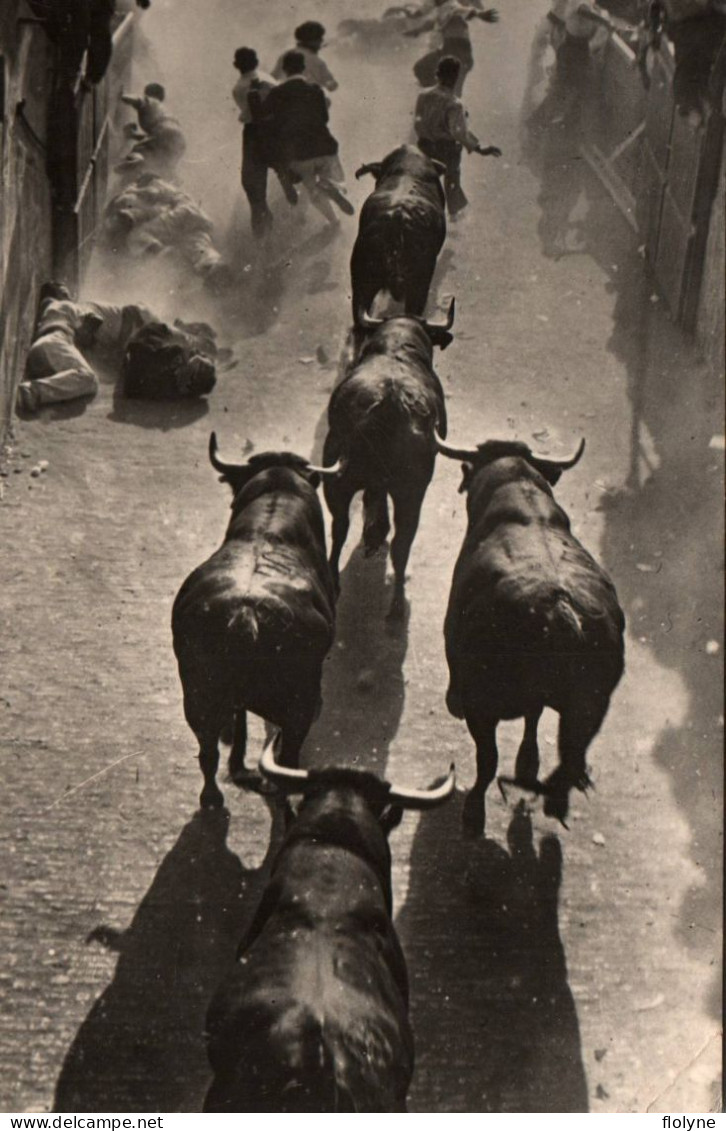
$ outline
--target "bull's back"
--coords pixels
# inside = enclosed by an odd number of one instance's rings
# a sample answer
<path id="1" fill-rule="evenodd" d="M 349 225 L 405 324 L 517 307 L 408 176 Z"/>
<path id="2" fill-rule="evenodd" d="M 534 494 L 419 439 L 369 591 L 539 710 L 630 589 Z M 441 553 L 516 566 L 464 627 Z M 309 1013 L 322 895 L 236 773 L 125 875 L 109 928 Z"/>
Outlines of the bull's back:
<path id="1" fill-rule="evenodd" d="M 505 690 L 511 714 L 518 714 L 517 703 L 534 695 L 557 707 L 562 688 L 592 677 L 609 690 L 617 683 L 623 668 L 623 617 L 611 579 L 568 531 L 549 527 L 534 529 L 519 523 L 498 527 L 490 536 L 475 544 L 465 543 L 456 567 L 445 627 L 447 651 L 452 668 L 466 675 L 466 682 L 481 689 L 482 682 Z"/>
<path id="2" fill-rule="evenodd" d="M 283 926 L 273 917 L 236 969 L 234 977 L 213 1002 L 208 1023 L 210 1060 L 216 1074 L 217 1102 L 240 1102 L 242 1092 L 250 1107 L 221 1106 L 207 1110 L 326 1111 L 398 1111 L 412 1074 L 412 1043 L 404 1006 L 397 994 L 390 973 L 371 943 L 309 925 Z"/>
<path id="3" fill-rule="evenodd" d="M 279 638 L 287 648 L 298 638 L 307 637 L 312 644 L 317 640 L 326 651 L 332 640 L 333 609 L 331 592 L 325 576 L 321 579 L 318 562 L 296 548 L 273 543 L 230 541 L 190 574 L 179 591 L 172 611 L 172 627 L 176 652 L 179 657 L 189 647 L 200 657 L 206 652 L 232 654 L 240 648 L 247 650 L 252 643 Z"/>
<path id="4" fill-rule="evenodd" d="M 338 388 L 336 397 L 331 406 L 330 425 L 352 471 L 356 468 L 366 472 L 365 480 L 372 476 L 384 485 L 406 482 L 417 470 L 431 478 L 436 453 L 434 433 L 440 413 L 440 408 L 432 382 L 427 382 L 394 359 L 382 358 L 379 364 L 365 368 Z"/>

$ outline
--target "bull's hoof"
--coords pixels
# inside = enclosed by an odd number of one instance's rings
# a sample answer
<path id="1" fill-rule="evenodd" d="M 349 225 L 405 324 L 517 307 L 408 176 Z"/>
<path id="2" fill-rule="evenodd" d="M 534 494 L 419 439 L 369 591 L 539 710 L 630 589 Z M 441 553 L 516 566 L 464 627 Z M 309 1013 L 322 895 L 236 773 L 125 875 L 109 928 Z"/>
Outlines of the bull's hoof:
<path id="1" fill-rule="evenodd" d="M 584 793 L 591 789 L 595 790 L 595 785 L 589 774 L 585 771 L 573 783 L 578 790 Z"/>
<path id="2" fill-rule="evenodd" d="M 403 594 L 399 593 L 394 595 L 388 611 L 386 615 L 386 620 L 390 622 L 403 620 L 405 616 L 406 608 L 405 598 Z"/>
<path id="3" fill-rule="evenodd" d="M 201 809 L 219 809 L 223 807 L 224 803 L 224 798 L 222 793 L 215 783 L 211 785 L 205 785 L 200 795 L 199 801 Z"/>
<path id="4" fill-rule="evenodd" d="M 237 787 L 244 790 L 262 795 L 267 795 L 272 796 L 277 794 L 277 788 L 258 772 L 244 768 L 229 771 L 229 780 Z"/>
<path id="5" fill-rule="evenodd" d="M 464 835 L 469 838 L 479 838 L 484 835 L 485 825 L 485 806 L 484 799 L 470 792 L 464 803 L 462 819 L 462 827 Z"/>
<path id="6" fill-rule="evenodd" d="M 567 791 L 563 792 L 559 791 L 545 793 L 544 810 L 545 815 L 560 821 L 564 828 L 568 829 L 566 818 L 568 814 L 569 805 Z"/>

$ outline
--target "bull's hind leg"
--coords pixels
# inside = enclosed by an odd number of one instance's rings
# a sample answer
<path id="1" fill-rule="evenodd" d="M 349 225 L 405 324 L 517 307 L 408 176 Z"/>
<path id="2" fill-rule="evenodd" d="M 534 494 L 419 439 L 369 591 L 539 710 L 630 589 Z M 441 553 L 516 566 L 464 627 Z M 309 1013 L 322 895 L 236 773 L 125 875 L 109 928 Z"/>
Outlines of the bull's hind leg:
<path id="1" fill-rule="evenodd" d="M 350 523 L 349 511 L 355 489 L 342 478 L 335 483 L 325 482 L 324 491 L 327 504 L 332 516 L 332 524 L 331 547 L 329 563 L 336 591 L 340 590 L 339 571 L 339 564 L 340 556 L 348 534 Z"/>
<path id="2" fill-rule="evenodd" d="M 204 777 L 204 785 L 199 798 L 201 808 L 220 808 L 224 803 L 224 797 L 216 782 L 216 776 L 219 760 L 218 737 L 216 732 L 199 736 L 200 745 L 199 758 L 200 767 Z"/>
<path id="3" fill-rule="evenodd" d="M 312 725 L 319 712 L 321 703 L 320 692 L 320 675 L 316 685 L 309 694 L 301 693 L 296 703 L 283 723 L 281 729 L 281 737 L 279 761 L 281 765 L 295 768 L 299 766 L 301 749 Z"/>
<path id="4" fill-rule="evenodd" d="M 390 531 L 390 524 L 387 495 L 384 489 L 367 488 L 363 494 L 363 505 L 364 515 L 363 538 L 365 557 L 372 556 L 384 543 Z"/>
<path id="5" fill-rule="evenodd" d="M 544 809 L 545 814 L 556 818 L 564 824 L 568 813 L 570 789 L 576 788 L 584 792 L 592 783 L 587 772 L 585 759 L 588 747 L 599 730 L 607 711 L 609 700 L 598 697 L 584 703 L 580 702 L 570 705 L 561 712 L 558 741 L 560 764 L 544 783 L 545 800 Z"/>
<path id="6" fill-rule="evenodd" d="M 525 715 L 525 728 L 523 738 L 517 756 L 515 767 L 515 783 L 522 788 L 536 790 L 538 785 L 539 755 L 537 736 L 538 726 L 542 711 L 542 707 Z"/>
<path id="7" fill-rule="evenodd" d="M 232 782 L 240 788 L 259 788 L 261 781 L 261 775 L 255 770 L 250 769 L 245 766 L 245 761 L 247 741 L 247 715 L 244 709 L 240 708 L 236 711 L 234 730 L 234 735 L 228 763 L 229 776 Z"/>
<path id="8" fill-rule="evenodd" d="M 498 752 L 496 742 L 496 728 L 498 720 L 494 717 L 474 720 L 467 718 L 467 726 L 476 744 L 477 762 L 477 775 L 475 783 L 468 795 L 464 804 L 463 817 L 464 830 L 468 835 L 479 836 L 483 834 L 485 827 L 485 797 L 487 789 L 496 774 L 498 759 Z"/>
<path id="9" fill-rule="evenodd" d="M 394 589 L 392 601 L 387 615 L 389 619 L 400 619 L 405 613 L 405 579 L 406 569 L 411 549 L 419 524 L 421 509 L 426 488 L 420 493 L 408 493 L 404 495 L 394 495 L 394 512 L 395 534 L 391 544 L 391 557 L 394 574 Z"/>

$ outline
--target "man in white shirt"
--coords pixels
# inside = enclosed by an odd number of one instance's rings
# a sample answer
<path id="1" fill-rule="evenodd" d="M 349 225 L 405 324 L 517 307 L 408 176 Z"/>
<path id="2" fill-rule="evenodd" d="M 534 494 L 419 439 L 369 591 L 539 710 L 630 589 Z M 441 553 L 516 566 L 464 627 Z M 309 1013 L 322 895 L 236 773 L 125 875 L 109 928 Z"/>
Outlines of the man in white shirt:
<path id="1" fill-rule="evenodd" d="M 307 81 L 315 83 L 331 93 L 338 88 L 338 84 L 326 64 L 319 56 L 319 52 L 324 43 L 325 31 L 324 26 L 316 21 L 307 21 L 295 28 L 296 50 L 302 53 L 305 59 L 305 68 L 302 75 Z M 278 81 L 283 81 L 286 77 L 282 63 L 285 53 L 279 58 L 273 71 L 273 77 Z"/>
<path id="2" fill-rule="evenodd" d="M 265 147 L 264 129 L 254 121 L 248 95 L 252 92 L 261 106 L 268 94 L 277 84 L 274 78 L 258 70 L 259 62 L 256 52 L 248 47 L 241 47 L 235 52 L 234 65 L 240 74 L 232 92 L 234 100 L 239 110 L 239 119 L 243 124 L 241 182 L 250 206 L 252 233 L 257 237 L 262 237 L 269 229 L 272 223 L 272 214 L 267 203 L 268 156 Z"/>
<path id="3" fill-rule="evenodd" d="M 468 200 L 461 186 L 461 150 L 486 156 L 502 156 L 497 146 L 482 147 L 478 139 L 468 127 L 466 110 L 455 92 L 461 66 L 460 61 L 452 56 L 445 56 L 439 62 L 436 72 L 437 81 L 436 85 L 422 92 L 417 99 L 414 123 L 420 150 L 428 156 L 443 163 L 446 167 L 444 186 L 449 217 L 453 218 L 468 205 Z"/>
<path id="4" fill-rule="evenodd" d="M 86 350 L 97 348 L 113 355 L 117 361 L 132 334 L 145 323 L 159 319 L 146 307 L 135 305 L 121 306 L 89 302 L 73 302 L 64 283 L 44 283 L 40 293 L 38 321 L 33 341 L 27 355 L 25 373 L 17 392 L 17 405 L 23 412 L 32 413 L 44 405 L 94 396 L 98 390 L 98 378 L 84 354 Z"/>

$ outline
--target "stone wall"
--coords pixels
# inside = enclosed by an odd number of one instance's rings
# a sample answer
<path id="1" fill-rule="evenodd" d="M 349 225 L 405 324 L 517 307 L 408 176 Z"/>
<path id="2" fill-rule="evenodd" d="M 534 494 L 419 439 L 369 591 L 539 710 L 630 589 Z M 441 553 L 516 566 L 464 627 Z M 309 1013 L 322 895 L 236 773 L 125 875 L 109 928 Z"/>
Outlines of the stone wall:
<path id="1" fill-rule="evenodd" d="M 726 367 L 725 327 L 726 303 L 726 147 L 722 153 L 718 188 L 711 212 L 711 219 L 704 266 L 696 328 L 696 334 L 700 350 L 715 375 L 723 377 Z"/>
<path id="2" fill-rule="evenodd" d="M 46 173 L 46 110 L 50 79 L 50 61 L 47 39 L 40 25 L 19 21 L 30 14 L 21 0 L 6 0 L 0 15 L 0 53 L 2 57 L 4 101 L 0 139 L 0 345 L 0 440 L 4 437 L 11 416 L 15 388 L 22 372 L 25 354 L 32 335 L 39 285 L 51 274 L 51 207 L 49 183 Z"/>

